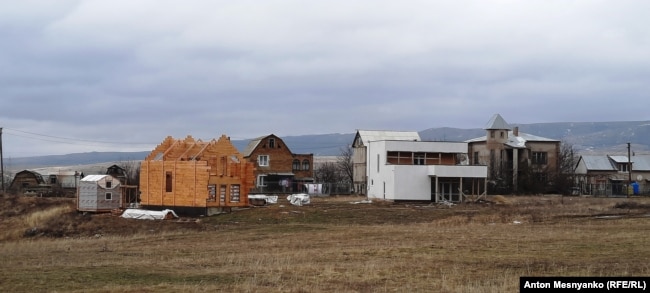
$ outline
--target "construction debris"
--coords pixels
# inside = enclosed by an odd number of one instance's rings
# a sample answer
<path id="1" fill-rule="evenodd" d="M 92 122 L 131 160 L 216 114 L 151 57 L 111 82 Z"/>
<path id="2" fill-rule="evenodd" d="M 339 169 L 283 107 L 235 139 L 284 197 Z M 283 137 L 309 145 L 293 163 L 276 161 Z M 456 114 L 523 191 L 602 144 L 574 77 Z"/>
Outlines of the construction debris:
<path id="1" fill-rule="evenodd" d="M 293 194 L 288 196 L 287 199 L 292 205 L 298 206 L 302 206 L 306 204 L 310 204 L 310 196 L 307 194 L 302 193 L 300 194 Z"/>
<path id="2" fill-rule="evenodd" d="M 139 209 L 126 209 L 122 214 L 122 218 L 138 219 L 157 220 L 162 220 L 174 218 L 178 218 L 178 216 L 173 210 L 167 209 L 160 211 L 155 211 Z"/>

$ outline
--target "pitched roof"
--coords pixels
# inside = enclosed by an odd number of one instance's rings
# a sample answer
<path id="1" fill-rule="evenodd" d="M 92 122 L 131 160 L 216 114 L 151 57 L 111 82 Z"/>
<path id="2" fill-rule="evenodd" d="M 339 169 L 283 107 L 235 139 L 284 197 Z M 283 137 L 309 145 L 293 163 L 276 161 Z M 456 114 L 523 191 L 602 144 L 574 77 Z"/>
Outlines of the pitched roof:
<path id="1" fill-rule="evenodd" d="M 613 161 L 617 163 L 628 163 L 629 161 L 627 156 L 619 155 L 608 156 Z"/>
<path id="2" fill-rule="evenodd" d="M 635 171 L 650 171 L 650 155 L 640 155 L 636 156 L 633 156 L 632 159 L 633 163 L 632 168 Z"/>
<path id="3" fill-rule="evenodd" d="M 262 136 L 253 139 L 249 142 L 242 154 L 243 154 L 244 157 L 250 157 L 253 152 L 261 142 L 263 140 L 268 137 L 273 137 L 277 139 L 281 140 L 280 138 L 273 134 Z"/>
<path id="4" fill-rule="evenodd" d="M 20 174 L 21 173 L 28 173 L 32 175 L 36 180 L 38 183 L 42 183 L 44 184 L 45 182 L 42 175 L 38 172 L 33 170 L 22 170 L 24 171 L 17 172 L 16 175 Z M 15 176 L 14 179 L 15 180 L 17 176 Z"/>
<path id="5" fill-rule="evenodd" d="M 514 136 L 514 131 L 508 131 L 508 140 L 505 144 L 511 147 L 516 148 L 525 148 L 526 142 L 557 142 L 558 140 L 547 138 L 526 133 L 519 131 L 519 136 Z M 488 136 L 482 136 L 474 139 L 466 140 L 467 143 L 476 142 L 486 141 Z"/>
<path id="6" fill-rule="evenodd" d="M 94 182 L 99 181 L 106 177 L 112 177 L 109 175 L 88 175 L 81 179 L 81 181 L 85 181 Z"/>
<path id="7" fill-rule="evenodd" d="M 612 164 L 608 156 L 604 155 L 585 155 L 581 157 L 585 165 L 587 170 L 615 171 L 616 169 Z"/>
<path id="8" fill-rule="evenodd" d="M 388 131 L 366 130 L 358 130 L 355 139 L 360 139 L 363 145 L 367 145 L 371 141 L 393 140 L 404 141 L 421 141 L 418 131 Z"/>
<path id="9" fill-rule="evenodd" d="M 484 129 L 488 130 L 501 129 L 505 129 L 510 130 L 511 128 L 509 124 L 502 118 L 500 114 L 494 114 L 492 118 L 489 120 Z"/>

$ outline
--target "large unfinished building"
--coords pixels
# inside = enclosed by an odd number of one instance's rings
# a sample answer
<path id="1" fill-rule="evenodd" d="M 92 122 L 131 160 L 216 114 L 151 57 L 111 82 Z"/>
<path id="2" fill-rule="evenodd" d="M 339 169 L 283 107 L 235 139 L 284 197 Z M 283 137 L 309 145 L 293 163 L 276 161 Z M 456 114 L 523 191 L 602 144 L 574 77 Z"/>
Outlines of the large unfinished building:
<path id="1" fill-rule="evenodd" d="M 182 140 L 168 137 L 160 144 L 146 157 L 141 166 L 140 181 L 140 195 L 141 205 L 146 208 L 157 209 L 172 209 L 181 214 L 202 215 L 211 215 L 231 208 L 248 206 L 248 194 L 254 183 L 254 165 L 246 160 L 233 145 L 228 137 L 222 135 L 218 140 L 214 139 L 208 142 L 197 140 L 189 136 Z"/>

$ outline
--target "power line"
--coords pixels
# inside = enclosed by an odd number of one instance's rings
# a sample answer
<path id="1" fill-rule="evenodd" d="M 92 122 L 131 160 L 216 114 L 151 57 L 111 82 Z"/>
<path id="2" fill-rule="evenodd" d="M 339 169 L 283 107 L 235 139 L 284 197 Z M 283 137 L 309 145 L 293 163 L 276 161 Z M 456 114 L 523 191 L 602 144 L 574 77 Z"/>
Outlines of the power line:
<path id="1" fill-rule="evenodd" d="M 15 129 L 5 128 L 5 130 L 9 130 L 30 135 L 38 136 L 40 137 L 34 137 L 21 135 L 13 133 L 10 135 L 31 139 L 53 142 L 69 144 L 83 145 L 92 146 L 97 146 L 95 145 L 77 143 L 75 142 L 86 142 L 100 144 L 122 145 L 126 144 L 135 145 L 151 145 L 157 143 L 135 142 L 124 142 L 104 141 L 84 139 L 63 137 L 41 134 L 25 131 Z M 45 138 L 39 138 L 43 136 Z"/>

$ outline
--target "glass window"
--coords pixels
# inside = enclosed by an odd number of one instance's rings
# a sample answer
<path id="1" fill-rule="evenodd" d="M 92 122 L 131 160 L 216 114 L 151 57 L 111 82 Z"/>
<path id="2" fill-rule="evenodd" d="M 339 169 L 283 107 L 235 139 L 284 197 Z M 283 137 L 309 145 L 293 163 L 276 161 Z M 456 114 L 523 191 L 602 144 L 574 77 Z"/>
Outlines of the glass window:
<path id="1" fill-rule="evenodd" d="M 269 166 L 269 156 L 267 155 L 262 155 L 258 156 L 258 166 Z"/>
<path id="2" fill-rule="evenodd" d="M 413 165 L 424 165 L 425 163 L 425 154 L 423 153 L 414 153 L 413 160 Z"/>
<path id="3" fill-rule="evenodd" d="M 266 186 L 266 175 L 259 175 L 257 181 L 257 185 L 258 187 L 262 187 Z"/>
<path id="4" fill-rule="evenodd" d="M 532 155 L 532 163 L 535 164 L 542 165 L 547 164 L 547 153 L 545 152 L 533 152 Z"/>
<path id="5" fill-rule="evenodd" d="M 302 170 L 308 171 L 309 169 L 310 171 L 310 162 L 307 160 L 303 160 L 302 165 Z"/>
<path id="6" fill-rule="evenodd" d="M 299 160 L 298 159 L 294 159 L 296 160 L 293 160 L 292 167 L 293 170 L 300 170 L 301 164 Z"/>
<path id="7" fill-rule="evenodd" d="M 108 192 L 105 194 L 105 199 L 108 200 L 112 200 L 112 193 Z"/>

